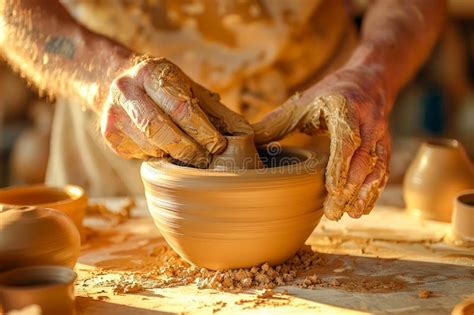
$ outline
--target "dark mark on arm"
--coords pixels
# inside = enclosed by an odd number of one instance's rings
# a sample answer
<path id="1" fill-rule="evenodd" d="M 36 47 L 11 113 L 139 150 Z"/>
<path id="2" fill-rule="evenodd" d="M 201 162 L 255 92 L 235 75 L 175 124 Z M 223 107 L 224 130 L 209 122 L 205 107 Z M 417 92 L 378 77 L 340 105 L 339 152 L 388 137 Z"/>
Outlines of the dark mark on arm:
<path id="1" fill-rule="evenodd" d="M 49 38 L 48 39 L 45 44 L 45 50 L 46 52 L 55 54 L 63 56 L 69 59 L 73 58 L 75 54 L 75 46 L 74 42 L 70 39 L 63 37 L 54 36 Z"/>

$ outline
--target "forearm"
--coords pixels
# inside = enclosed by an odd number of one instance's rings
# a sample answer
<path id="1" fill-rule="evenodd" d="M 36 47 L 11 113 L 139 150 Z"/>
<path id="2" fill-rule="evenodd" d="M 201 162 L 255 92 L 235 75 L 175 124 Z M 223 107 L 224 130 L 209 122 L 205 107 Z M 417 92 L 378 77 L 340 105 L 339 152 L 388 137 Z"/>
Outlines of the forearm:
<path id="1" fill-rule="evenodd" d="M 446 12 L 446 0 L 385 0 L 373 2 L 364 18 L 360 44 L 345 67 L 362 67 L 369 76 L 373 76 L 380 86 L 380 90 L 387 102 L 388 110 L 390 110 L 394 99 L 400 89 L 413 75 L 429 54 L 435 43 L 443 24 Z"/>
<path id="2" fill-rule="evenodd" d="M 0 0 L 0 52 L 10 65 L 42 92 L 55 97 L 60 96 L 74 99 L 100 113 L 111 82 L 116 75 L 131 64 L 131 52 L 124 47 L 108 39 L 89 31 L 75 22 L 59 2 L 50 1 L 46 4 L 41 0 Z"/>

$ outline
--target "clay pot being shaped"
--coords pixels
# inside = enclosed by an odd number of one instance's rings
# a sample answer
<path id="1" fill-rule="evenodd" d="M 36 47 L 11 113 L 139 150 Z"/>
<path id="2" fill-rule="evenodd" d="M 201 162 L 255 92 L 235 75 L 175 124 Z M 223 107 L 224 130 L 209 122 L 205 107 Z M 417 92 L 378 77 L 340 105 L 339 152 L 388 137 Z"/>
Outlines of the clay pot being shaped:
<path id="1" fill-rule="evenodd" d="M 88 203 L 88 198 L 84 191 L 81 187 L 70 185 L 63 187 L 52 187 L 44 185 L 33 185 L 31 186 L 17 186 L 0 189 L 0 207 L 4 207 L 35 206 L 42 208 L 48 208 L 57 210 L 62 212 L 69 216 L 74 223 L 81 236 L 83 235 L 82 231 L 83 227 L 82 223 Z"/>
<path id="2" fill-rule="evenodd" d="M 57 266 L 35 266 L 15 269 L 5 273 L 0 276 L 0 301 L 3 306 L 4 311 L 8 312 L 16 310 L 23 310 L 28 307 L 33 307 L 34 310 L 38 310 L 37 314 L 48 315 L 71 315 L 75 314 L 74 309 L 74 282 L 77 276 L 75 272 L 69 268 Z"/>
<path id="3" fill-rule="evenodd" d="M 460 241 L 474 242 L 474 189 L 472 190 L 465 191 L 457 195 L 454 201 L 454 209 L 452 219 L 452 233 L 455 238 Z"/>
<path id="4" fill-rule="evenodd" d="M 0 213 L 0 270 L 7 270 L 20 267 L 38 265 L 57 265 L 61 266 L 74 267 L 79 255 L 80 245 L 80 237 L 76 227 L 70 218 L 62 212 L 56 210 L 29 206 L 31 207 L 25 207 L 5 209 Z"/>
<path id="5" fill-rule="evenodd" d="M 253 135 L 237 135 L 235 136 L 226 136 L 227 142 L 227 148 L 220 154 L 214 156 L 209 168 L 214 169 L 222 169 L 230 171 L 242 169 L 259 169 L 263 168 L 263 164 L 260 160 L 259 156 L 254 144 L 254 139 Z"/>
<path id="6" fill-rule="evenodd" d="M 323 213 L 322 207 L 325 196 L 324 173 L 327 157 L 317 157 L 313 152 L 297 149 L 288 149 L 261 147 L 259 151 L 259 156 L 265 167 L 252 169 L 199 169 L 180 166 L 167 159 L 143 163 L 141 171 L 148 207 L 159 230 L 170 245 L 179 255 L 192 264 L 215 270 L 249 267 L 267 262 L 272 265 L 281 263 L 292 256 L 304 243 L 319 222 Z"/>
<path id="7" fill-rule="evenodd" d="M 465 152 L 461 144 L 457 140 L 444 139 L 423 143 L 421 146 L 414 160 L 408 169 L 404 179 L 403 190 L 404 198 L 408 212 L 425 219 L 429 219 L 450 222 L 451 218 L 454 198 L 460 192 L 474 187 L 474 169 Z"/>

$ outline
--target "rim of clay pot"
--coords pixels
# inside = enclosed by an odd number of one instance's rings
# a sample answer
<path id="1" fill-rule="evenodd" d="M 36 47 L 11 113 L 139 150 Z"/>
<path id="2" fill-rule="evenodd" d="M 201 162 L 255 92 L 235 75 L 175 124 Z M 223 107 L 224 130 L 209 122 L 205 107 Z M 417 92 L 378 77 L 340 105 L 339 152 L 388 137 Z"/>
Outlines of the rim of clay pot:
<path id="1" fill-rule="evenodd" d="M 278 185 L 278 178 L 284 178 L 287 180 L 300 181 L 309 175 L 313 175 L 324 172 L 324 167 L 327 160 L 326 156 L 318 157 L 314 152 L 302 149 L 286 147 L 281 150 L 281 160 L 295 158 L 301 161 L 294 163 L 288 162 L 291 164 L 272 167 L 266 167 L 262 169 L 247 169 L 236 172 L 231 172 L 221 169 L 201 169 L 180 165 L 171 159 L 167 158 L 144 162 L 141 168 L 141 174 L 145 184 L 161 185 L 164 183 L 173 183 L 174 187 L 181 186 L 188 186 L 191 181 L 194 183 L 198 182 L 200 187 L 206 186 L 206 181 L 202 181 L 203 178 L 208 179 L 212 177 L 213 186 L 217 183 L 225 183 L 229 185 L 258 184 L 271 181 L 274 185 Z M 261 155 L 262 162 L 265 164 L 265 160 Z M 259 153 L 263 150 L 260 146 Z"/>
<path id="2" fill-rule="evenodd" d="M 432 138 L 425 141 L 424 144 L 430 147 L 434 148 L 455 149 L 461 147 L 461 143 L 458 140 L 450 138 Z"/>
<path id="3" fill-rule="evenodd" d="M 68 185 L 61 187 L 42 185 L 24 185 L 20 186 L 14 186 L 0 189 L 0 204 L 6 207 L 31 206 L 37 206 L 45 208 L 51 207 L 55 207 L 80 200 L 85 199 L 85 192 L 82 187 L 74 185 Z M 19 203 L 12 202 L 13 199 L 27 198 L 32 195 L 41 198 L 39 195 L 43 193 L 54 193 L 57 197 L 48 202 L 46 198 L 37 202 L 33 200 L 29 202 Z M 64 198 L 58 196 L 63 194 Z"/>
<path id="4" fill-rule="evenodd" d="M 24 267 L 13 269 L 4 273 L 0 277 L 0 289 L 17 290 L 29 290 L 48 289 L 53 287 L 70 286 L 77 278 L 77 274 L 70 268 L 62 266 L 30 266 L 28 267 Z"/>
<path id="5" fill-rule="evenodd" d="M 456 195 L 456 201 L 469 208 L 469 209 L 474 211 L 474 189 L 468 189 L 470 190 L 465 190 Z"/>

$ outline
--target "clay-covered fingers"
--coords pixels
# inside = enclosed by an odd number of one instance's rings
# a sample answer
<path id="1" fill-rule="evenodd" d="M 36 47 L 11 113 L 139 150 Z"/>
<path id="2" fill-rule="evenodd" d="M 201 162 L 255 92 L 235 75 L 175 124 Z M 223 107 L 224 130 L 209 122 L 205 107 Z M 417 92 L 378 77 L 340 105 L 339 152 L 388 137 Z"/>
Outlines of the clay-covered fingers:
<path id="1" fill-rule="evenodd" d="M 320 127 L 319 125 L 323 120 L 330 135 L 330 153 L 328 163 L 326 169 L 326 186 L 328 193 L 324 206 L 325 216 L 332 220 L 339 220 L 347 210 L 346 205 L 351 200 L 352 196 L 357 189 L 356 184 L 349 181 L 354 179 L 354 175 L 351 171 L 352 167 L 351 162 L 354 156 L 356 157 L 362 154 L 363 150 L 358 150 L 361 145 L 361 137 L 359 127 L 358 115 L 351 111 L 347 98 L 341 95 L 319 97 L 314 104 L 311 119 L 310 125 L 314 128 Z"/>
<path id="2" fill-rule="evenodd" d="M 164 157 L 164 152 L 163 151 L 148 141 L 144 135 L 135 126 L 124 110 L 119 104 L 109 103 L 104 110 L 101 120 L 101 132 L 108 146 L 117 154 L 123 158 L 129 159 L 133 158 L 140 159 L 146 159 L 150 157 Z"/>
<path id="3" fill-rule="evenodd" d="M 279 107 L 266 115 L 262 120 L 256 123 L 252 124 L 255 136 L 255 142 L 259 144 L 264 144 L 281 139 L 299 127 L 300 127 L 304 116 L 307 116 L 308 111 L 308 107 L 299 105 L 296 99 L 293 97 Z"/>
<path id="4" fill-rule="evenodd" d="M 208 90 L 195 82 L 192 82 L 192 88 L 193 94 L 200 100 L 200 106 L 214 126 L 223 134 L 237 135 L 242 134 L 248 135 L 254 133 L 254 131 L 250 125 L 243 116 L 240 115 L 231 110 L 221 103 L 219 95 Z"/>
<path id="5" fill-rule="evenodd" d="M 196 142 L 212 154 L 221 152 L 226 147 L 226 141 L 224 137 L 214 126 L 201 108 L 201 102 L 199 98 L 195 96 L 191 87 L 192 82 L 188 78 L 177 66 L 165 60 L 159 60 L 155 64 L 151 64 L 143 80 L 143 86 L 146 93 L 177 126 Z"/>
<path id="6" fill-rule="evenodd" d="M 377 161 L 371 174 L 368 175 L 360 189 L 357 198 L 358 208 L 362 210 L 362 214 L 368 214 L 374 207 L 376 202 L 387 182 L 389 173 L 388 169 L 388 165 L 390 157 L 390 143 L 388 135 L 386 135 L 383 140 L 379 141 L 376 146 L 376 151 Z"/>
<path id="7" fill-rule="evenodd" d="M 119 104 L 127 114 L 134 126 L 146 139 L 146 141 L 178 160 L 199 167 L 207 167 L 210 161 L 210 154 L 206 149 L 194 140 L 176 125 L 174 121 L 156 104 L 140 86 L 136 85 L 133 79 L 128 77 L 122 77 L 113 83 L 111 96 L 113 104 Z"/>

